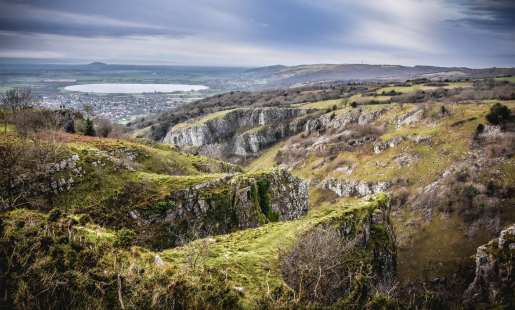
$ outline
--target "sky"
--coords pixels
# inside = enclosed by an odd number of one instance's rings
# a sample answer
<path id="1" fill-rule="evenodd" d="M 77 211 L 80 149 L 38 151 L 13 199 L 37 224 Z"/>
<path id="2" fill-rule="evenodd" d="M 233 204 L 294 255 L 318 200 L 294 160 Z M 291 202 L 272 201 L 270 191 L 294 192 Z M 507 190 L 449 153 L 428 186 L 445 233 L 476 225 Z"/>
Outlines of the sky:
<path id="1" fill-rule="evenodd" d="M 515 66 L 515 0 L 316 0 L 49 0 L 0 0 L 0 61 L 4 63 L 38 62 L 43 63 L 88 63 L 96 61 L 112 64 L 191 65 L 260 67 L 279 64 L 291 66 L 305 64 L 330 63 L 364 63 L 368 64 L 425 65 L 478 68 Z"/>

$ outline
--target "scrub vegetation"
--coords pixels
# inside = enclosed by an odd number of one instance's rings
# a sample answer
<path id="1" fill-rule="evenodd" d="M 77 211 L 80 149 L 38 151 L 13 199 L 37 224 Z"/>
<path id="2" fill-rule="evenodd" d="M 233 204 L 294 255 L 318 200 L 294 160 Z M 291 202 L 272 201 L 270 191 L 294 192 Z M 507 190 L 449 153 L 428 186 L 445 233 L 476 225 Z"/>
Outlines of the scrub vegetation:
<path id="1" fill-rule="evenodd" d="M 22 90 L 4 94 L 1 107 L 0 162 L 0 309 L 446 309 L 475 308 L 475 304 L 467 304 L 463 294 L 475 276 L 474 255 L 478 246 L 486 244 L 504 228 L 515 223 L 515 125 L 512 105 L 514 85 L 508 80 L 432 81 L 421 79 L 398 83 L 348 83 L 329 86 L 313 86 L 257 92 L 231 92 L 203 99 L 147 119 L 135 121 L 132 126 L 180 123 L 191 116 L 208 116 L 190 121 L 194 123 L 221 117 L 231 109 L 253 107 L 291 107 L 320 109 L 306 117 L 302 130 L 279 136 L 275 144 L 250 156 L 243 167 L 204 156 L 186 153 L 174 144 L 162 144 L 151 139 L 105 134 L 99 120 L 89 123 L 87 114 L 66 110 L 41 110 L 37 96 Z M 513 266 L 509 250 L 496 251 L 495 240 L 486 248 L 508 266 Z M 500 307 L 512 307 L 513 291 L 503 286 Z M 307 209 L 295 209 L 301 199 L 308 202 Z"/>

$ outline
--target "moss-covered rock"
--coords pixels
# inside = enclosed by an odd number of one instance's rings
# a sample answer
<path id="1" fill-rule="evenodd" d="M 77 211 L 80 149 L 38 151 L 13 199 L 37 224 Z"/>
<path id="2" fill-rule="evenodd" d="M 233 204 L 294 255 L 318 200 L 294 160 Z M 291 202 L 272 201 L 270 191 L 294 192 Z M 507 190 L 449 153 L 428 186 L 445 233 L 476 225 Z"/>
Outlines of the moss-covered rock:
<path id="1" fill-rule="evenodd" d="M 506 305 L 515 306 L 515 275 L 514 271 L 515 265 L 515 224 L 500 233 L 499 237 L 492 240 L 487 244 L 479 247 L 475 256 L 476 260 L 476 276 L 473 282 L 465 293 L 465 297 L 470 304 L 484 303 L 498 305 Z"/>
<path id="2" fill-rule="evenodd" d="M 152 210 L 131 210 L 128 215 L 137 221 L 137 225 L 151 226 L 157 224 L 169 225 L 182 230 L 194 224 L 202 226 L 214 234 L 224 234 L 237 230 L 258 227 L 268 221 L 281 221 L 297 219 L 307 214 L 308 208 L 308 188 L 305 180 L 291 175 L 288 171 L 280 169 L 274 169 L 255 174 L 231 174 L 187 188 L 174 190 L 165 200 L 174 206 L 157 213 Z"/>

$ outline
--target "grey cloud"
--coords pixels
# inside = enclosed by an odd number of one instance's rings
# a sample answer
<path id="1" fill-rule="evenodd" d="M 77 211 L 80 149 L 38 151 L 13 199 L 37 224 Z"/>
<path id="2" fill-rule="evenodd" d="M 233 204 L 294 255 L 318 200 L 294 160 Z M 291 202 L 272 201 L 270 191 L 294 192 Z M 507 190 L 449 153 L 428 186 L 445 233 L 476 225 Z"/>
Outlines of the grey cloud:
<path id="1" fill-rule="evenodd" d="M 13 18 L 4 18 L 0 20 L 0 30 L 25 34 L 49 34 L 82 37 L 117 37 L 140 36 L 162 36 L 172 38 L 181 38 L 190 33 L 180 32 L 172 30 L 147 27 L 122 26 L 112 25 L 102 25 L 63 23 L 49 21 L 35 20 L 25 20 Z"/>
<path id="2" fill-rule="evenodd" d="M 470 0 L 463 4 L 467 7 L 463 12 L 467 17 L 455 20 L 449 20 L 446 22 L 456 25 L 466 25 L 489 30 L 498 31 L 506 33 L 515 33 L 515 1 L 511 0 Z"/>

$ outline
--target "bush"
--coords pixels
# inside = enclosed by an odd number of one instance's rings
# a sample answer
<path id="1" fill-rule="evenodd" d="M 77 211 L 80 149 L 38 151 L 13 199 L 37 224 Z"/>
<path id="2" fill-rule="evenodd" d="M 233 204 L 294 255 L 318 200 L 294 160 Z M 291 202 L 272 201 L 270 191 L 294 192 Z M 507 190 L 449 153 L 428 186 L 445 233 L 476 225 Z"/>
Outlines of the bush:
<path id="1" fill-rule="evenodd" d="M 495 184 L 493 180 L 489 180 L 491 181 L 488 181 L 487 186 L 487 194 L 492 196 L 495 191 Z"/>
<path id="2" fill-rule="evenodd" d="M 174 207 L 175 205 L 176 204 L 172 201 L 160 201 L 154 208 L 155 212 L 158 213 L 163 213 L 168 210 Z"/>
<path id="3" fill-rule="evenodd" d="M 135 239 L 137 235 L 133 230 L 127 229 L 123 229 L 117 233 L 115 237 L 114 247 L 118 247 L 123 248 L 128 248 L 131 246 Z"/>
<path id="4" fill-rule="evenodd" d="M 480 194 L 479 190 L 473 185 L 471 184 L 465 188 L 465 193 L 464 193 L 467 197 L 471 198 L 471 199 Z"/>
<path id="5" fill-rule="evenodd" d="M 351 106 L 352 108 L 356 108 L 358 105 L 358 103 L 354 101 L 354 102 L 351 103 Z"/>
<path id="6" fill-rule="evenodd" d="M 353 274 L 357 271 L 359 262 L 365 255 L 356 245 L 358 239 L 346 239 L 341 237 L 337 229 L 328 228 L 324 229 L 315 229 L 296 236 L 295 240 L 290 240 L 289 244 L 279 247 L 278 251 L 282 274 L 285 282 L 299 293 L 305 294 L 305 298 L 310 301 L 329 305 L 335 302 L 340 298 L 347 295 L 352 289 L 349 284 Z"/>
<path id="7" fill-rule="evenodd" d="M 477 134 L 478 133 L 482 133 L 484 130 L 484 126 L 483 124 L 479 124 L 476 129 Z"/>
<path id="8" fill-rule="evenodd" d="M 51 210 L 48 215 L 48 220 L 51 222 L 57 221 L 57 219 L 59 219 L 61 215 L 62 214 L 60 209 L 55 208 Z"/>
<path id="9" fill-rule="evenodd" d="M 490 113 L 485 118 L 491 123 L 495 124 L 499 124 L 509 120 L 511 112 L 508 107 L 499 103 L 497 103 L 490 109 Z"/>
<path id="10" fill-rule="evenodd" d="M 79 219 L 79 223 L 81 226 L 85 226 L 87 224 L 91 222 L 91 219 L 89 215 L 87 214 L 82 215 Z"/>
<path id="11" fill-rule="evenodd" d="M 93 125 L 93 121 L 88 118 L 87 118 L 85 122 L 86 122 L 85 125 L 84 135 L 89 136 L 95 136 L 96 133 L 94 128 Z"/>

